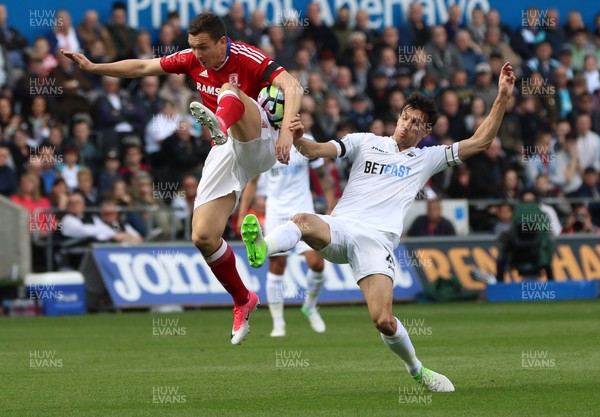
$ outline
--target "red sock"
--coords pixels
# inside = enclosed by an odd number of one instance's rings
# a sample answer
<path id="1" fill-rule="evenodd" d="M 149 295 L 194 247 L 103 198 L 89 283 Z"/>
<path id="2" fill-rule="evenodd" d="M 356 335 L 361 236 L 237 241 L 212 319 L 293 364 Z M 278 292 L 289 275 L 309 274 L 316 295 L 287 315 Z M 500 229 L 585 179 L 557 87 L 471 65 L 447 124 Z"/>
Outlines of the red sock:
<path id="1" fill-rule="evenodd" d="M 232 297 L 236 305 L 242 305 L 246 304 L 249 298 L 249 292 L 242 281 L 236 268 L 236 262 L 234 253 L 227 243 L 221 239 L 221 244 L 216 251 L 205 259 L 214 274 L 223 286 Z"/>
<path id="2" fill-rule="evenodd" d="M 217 109 L 215 114 L 222 132 L 226 133 L 231 126 L 242 118 L 245 108 L 244 104 L 235 92 L 228 90 L 219 95 L 217 102 Z"/>

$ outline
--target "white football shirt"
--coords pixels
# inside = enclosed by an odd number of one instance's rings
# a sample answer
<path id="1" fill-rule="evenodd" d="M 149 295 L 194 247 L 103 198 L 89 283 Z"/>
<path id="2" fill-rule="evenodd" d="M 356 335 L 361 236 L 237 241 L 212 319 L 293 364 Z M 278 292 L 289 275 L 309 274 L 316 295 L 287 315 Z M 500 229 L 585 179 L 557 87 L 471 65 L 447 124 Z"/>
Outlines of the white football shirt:
<path id="1" fill-rule="evenodd" d="M 322 158 L 311 160 L 299 153 L 293 145 L 290 152 L 290 160 L 288 165 L 277 162 L 270 170 L 265 173 L 267 181 L 266 192 L 267 199 L 266 206 L 267 215 L 292 215 L 305 212 L 314 212 L 313 198 L 310 186 L 310 179 L 309 168 L 317 168 L 325 164 Z M 315 140 L 311 135 L 305 135 L 304 139 Z"/>
<path id="2" fill-rule="evenodd" d="M 458 142 L 450 146 L 436 146 L 419 149 L 414 147 L 400 152 L 395 140 L 390 137 L 382 137 L 369 133 L 348 134 L 339 141 L 332 141 L 338 151 L 338 157 L 350 157 L 353 161 L 348 181 L 341 198 L 331 214 L 335 217 L 346 218 L 375 229 L 401 235 L 403 228 L 403 220 L 409 206 L 430 177 L 448 167 L 460 165 L 461 162 L 458 157 Z"/>

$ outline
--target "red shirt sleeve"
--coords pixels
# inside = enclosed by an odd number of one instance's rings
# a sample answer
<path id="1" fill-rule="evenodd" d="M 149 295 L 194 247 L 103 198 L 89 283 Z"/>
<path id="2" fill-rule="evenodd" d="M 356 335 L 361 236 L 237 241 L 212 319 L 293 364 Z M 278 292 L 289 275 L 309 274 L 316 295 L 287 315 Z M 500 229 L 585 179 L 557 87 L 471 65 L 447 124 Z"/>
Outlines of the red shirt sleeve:
<path id="1" fill-rule="evenodd" d="M 271 84 L 272 80 L 280 73 L 284 71 L 285 69 L 274 61 L 258 48 L 241 42 L 232 43 L 232 51 L 235 51 L 240 59 L 244 61 L 244 67 L 251 79 L 261 80 L 267 84 Z"/>
<path id="2" fill-rule="evenodd" d="M 190 48 L 184 50 L 176 52 L 170 55 L 162 57 L 160 61 L 161 66 L 165 72 L 181 74 L 182 73 L 188 73 L 192 63 L 194 56 Z"/>

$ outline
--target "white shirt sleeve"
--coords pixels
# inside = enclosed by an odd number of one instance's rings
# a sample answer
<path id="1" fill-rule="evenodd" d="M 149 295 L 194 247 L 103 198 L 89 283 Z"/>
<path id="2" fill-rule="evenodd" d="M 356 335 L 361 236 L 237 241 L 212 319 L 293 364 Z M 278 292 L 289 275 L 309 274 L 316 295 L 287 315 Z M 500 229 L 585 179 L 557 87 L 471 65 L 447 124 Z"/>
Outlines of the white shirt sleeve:
<path id="1" fill-rule="evenodd" d="M 349 134 L 345 136 L 340 140 L 333 140 L 329 142 L 332 143 L 336 146 L 337 152 L 337 157 L 342 158 L 346 157 L 354 160 L 362 145 L 367 138 L 367 135 L 360 133 L 355 133 L 353 134 Z"/>
<path id="2" fill-rule="evenodd" d="M 424 148 L 424 152 L 426 152 L 424 167 L 422 174 L 427 177 L 423 180 L 427 181 L 430 177 L 447 168 L 461 165 L 462 163 L 458 156 L 458 150 L 459 142 L 455 142 L 452 146 L 441 145 Z"/>

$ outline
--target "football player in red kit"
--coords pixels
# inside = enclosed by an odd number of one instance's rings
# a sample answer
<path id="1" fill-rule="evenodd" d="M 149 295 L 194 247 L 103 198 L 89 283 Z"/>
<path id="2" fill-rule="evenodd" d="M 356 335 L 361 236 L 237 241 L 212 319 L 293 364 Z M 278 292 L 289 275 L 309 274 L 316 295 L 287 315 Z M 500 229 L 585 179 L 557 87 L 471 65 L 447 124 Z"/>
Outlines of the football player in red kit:
<path id="1" fill-rule="evenodd" d="M 255 47 L 228 39 L 223 21 L 213 13 L 204 12 L 193 18 L 188 27 L 188 41 L 190 48 L 165 57 L 144 60 L 133 59 L 103 64 L 92 63 L 83 54 L 67 51 L 61 52 L 77 63 L 82 70 L 106 76 L 129 78 L 160 75 L 168 73 L 184 73 L 191 76 L 204 104 L 193 102 L 190 107 L 193 117 L 209 129 L 215 145 L 206 160 L 195 203 L 192 224 L 192 239 L 216 277 L 234 300 L 234 321 L 231 336 L 231 344 L 240 345 L 249 331 L 248 318 L 259 302 L 257 295 L 246 288 L 237 272 L 234 253 L 221 236 L 244 187 L 249 180 L 271 168 L 277 160 L 287 165 L 292 143 L 292 134 L 289 128 L 292 118 L 299 112 L 303 90 L 299 83 L 283 68 Z M 260 90 L 269 83 L 284 91 L 286 102 L 282 127 L 278 132 L 272 128 L 264 111 L 255 101 Z"/>

